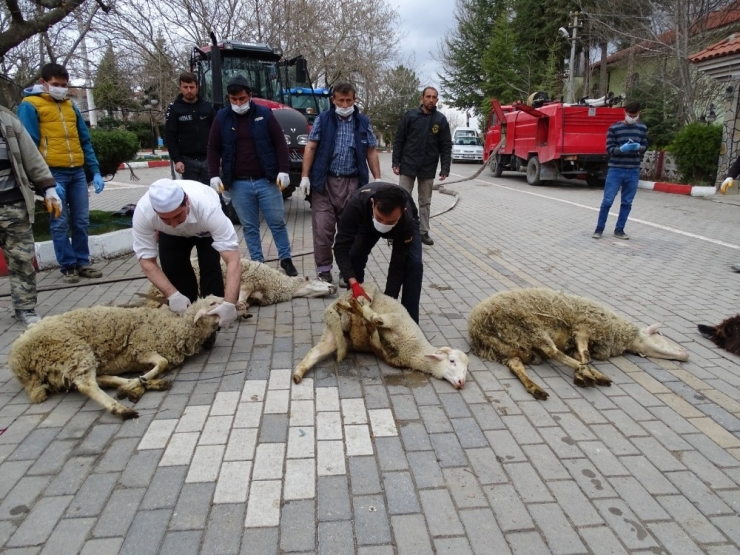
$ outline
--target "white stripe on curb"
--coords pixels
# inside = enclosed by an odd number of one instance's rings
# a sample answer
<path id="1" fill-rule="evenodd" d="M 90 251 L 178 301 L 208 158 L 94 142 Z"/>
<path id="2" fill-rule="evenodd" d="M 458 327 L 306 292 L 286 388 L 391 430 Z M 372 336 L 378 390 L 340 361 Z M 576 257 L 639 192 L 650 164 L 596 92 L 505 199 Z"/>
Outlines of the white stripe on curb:
<path id="1" fill-rule="evenodd" d="M 89 236 L 88 241 L 90 252 L 90 257 L 94 259 L 109 258 L 133 252 L 133 242 L 131 228 L 98 235 L 93 235 Z M 39 269 L 44 270 L 59 267 L 58 263 L 55 256 L 52 241 L 35 242 L 35 253 L 36 259 Z"/>

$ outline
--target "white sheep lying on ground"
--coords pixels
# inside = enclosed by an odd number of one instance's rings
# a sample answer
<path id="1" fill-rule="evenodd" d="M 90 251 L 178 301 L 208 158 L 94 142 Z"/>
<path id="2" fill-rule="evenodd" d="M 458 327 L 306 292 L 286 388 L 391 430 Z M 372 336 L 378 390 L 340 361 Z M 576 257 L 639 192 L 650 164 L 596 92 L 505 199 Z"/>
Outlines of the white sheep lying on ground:
<path id="1" fill-rule="evenodd" d="M 241 259 L 242 268 L 239 301 L 245 302 L 248 308 L 249 303 L 266 306 L 300 297 L 311 298 L 323 297 L 336 293 L 337 289 L 336 285 L 319 280 L 311 280 L 307 277 L 291 277 L 262 263 L 256 262 L 246 259 Z M 191 259 L 198 281 L 200 276 L 197 259 Z M 161 297 L 161 293 L 156 287 L 152 286 L 149 291 L 149 295 Z M 222 271 L 225 281 L 226 275 L 226 267 L 222 261 Z M 155 306 L 156 302 L 150 305 Z"/>
<path id="2" fill-rule="evenodd" d="M 416 370 L 447 380 L 456 388 L 462 388 L 465 383 L 469 358 L 464 352 L 447 347 L 435 348 L 426 339 L 422 331 L 398 301 L 381 293 L 373 284 L 363 284 L 364 291 L 373 299 L 370 303 L 366 299 L 356 300 L 349 291 L 329 306 L 324 313 L 325 328 L 320 342 L 310 350 L 294 371 L 293 380 L 296 384 L 300 382 L 305 373 L 324 357 L 336 352 L 338 361 L 342 361 L 349 350 L 373 353 L 391 366 Z"/>
<path id="3" fill-rule="evenodd" d="M 591 300 L 543 288 L 533 288 L 496 293 L 473 308 L 468 320 L 468 328 L 473 352 L 483 358 L 506 364 L 522 382 L 528 392 L 538 399 L 545 400 L 549 395 L 528 377 L 524 364 L 537 364 L 550 357 L 574 370 L 574 383 L 582 388 L 597 385 L 611 386 L 611 380 L 588 364 L 592 359 L 603 360 L 620 355 L 626 351 L 644 356 L 683 361 L 688 360 L 688 351 L 656 332 L 659 323 L 642 329 Z"/>
<path id="4" fill-rule="evenodd" d="M 109 412 L 125 419 L 138 417 L 137 411 L 123 405 L 102 391 L 100 387 L 118 387 L 118 398 L 126 397 L 136 403 L 146 389 L 165 390 L 170 388 L 172 382 L 155 378 L 167 369 L 181 364 L 185 358 L 198 352 L 205 341 L 218 328 L 219 316 L 205 314 L 223 300 L 214 296 L 194 302 L 182 317 L 169 311 L 145 307 L 131 308 L 100 306 L 77 309 L 64 314 L 45 318 L 18 337 L 11 347 L 8 362 L 10 368 L 23 386 L 32 403 L 40 403 L 46 399 L 48 391 L 68 390 L 72 387 L 99 403 Z M 131 379 L 122 378 L 119 374 L 147 371 L 142 377 Z M 245 313 L 244 305 L 238 305 L 238 312 Z"/>

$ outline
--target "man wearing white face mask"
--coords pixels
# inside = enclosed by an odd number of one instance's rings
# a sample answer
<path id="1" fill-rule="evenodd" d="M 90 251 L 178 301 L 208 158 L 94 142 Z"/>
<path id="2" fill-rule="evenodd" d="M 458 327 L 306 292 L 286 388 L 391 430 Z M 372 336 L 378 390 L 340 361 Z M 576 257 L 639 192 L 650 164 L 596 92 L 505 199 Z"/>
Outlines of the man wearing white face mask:
<path id="1" fill-rule="evenodd" d="M 337 83 L 332 89 L 332 106 L 318 116 L 314 122 L 304 153 L 300 188 L 305 196 L 311 195 L 311 203 L 314 256 L 318 278 L 332 284 L 332 247 L 336 231 L 336 224 L 349 199 L 356 190 L 369 182 L 369 170 L 376 180 L 381 176 L 376 140 L 369 119 L 361 113 L 355 104 L 356 90 L 350 83 Z M 347 287 L 340 276 L 340 287 Z"/>
<path id="2" fill-rule="evenodd" d="M 289 158 L 287 144 L 281 127 L 270 109 L 252 101 L 252 89 L 244 77 L 238 74 L 226 85 L 229 104 L 219 111 L 211 128 L 207 151 L 211 187 L 221 195 L 225 189 L 229 191 L 232 204 L 243 227 L 245 240 L 252 260 L 264 263 L 259 226 L 259 214 L 261 210 L 275 242 L 280 260 L 280 267 L 290 276 L 297 276 L 298 272 L 292 262 L 290 243 L 284 216 L 282 190 L 289 185 Z"/>
<path id="3" fill-rule="evenodd" d="M 347 282 L 355 297 L 367 296 L 361 285 L 364 280 L 365 269 L 371 251 L 380 238 L 393 240 L 393 244 L 384 294 L 397 298 L 402 291 L 401 303 L 415 322 L 419 322 L 419 309 L 423 272 L 422 250 L 418 211 L 409 193 L 396 184 L 376 182 L 359 189 L 348 201 L 338 223 L 338 229 L 334 245 L 334 253 L 341 275 Z"/>
<path id="4" fill-rule="evenodd" d="M 88 186 L 85 170 L 92 174 L 95 194 L 103 192 L 104 184 L 87 127 L 78 109 L 67 97 L 69 74 L 63 66 L 51 62 L 41 67 L 41 82 L 24 91 L 25 98 L 18 107 L 17 115 L 41 152 L 56 181 L 62 207 L 61 214 L 50 217 L 50 228 L 56 257 L 65 282 L 76 283 L 81 278 L 97 278 L 102 276 L 101 272 L 90 265 L 88 240 L 89 212 Z M 68 235 L 71 229 L 71 243 Z"/>
<path id="5" fill-rule="evenodd" d="M 647 134 L 647 127 L 639 121 L 640 104 L 634 100 L 625 104 L 625 120 L 611 125 L 607 132 L 606 143 L 606 149 L 609 156 L 608 167 L 604 190 L 604 195 L 600 209 L 596 228 L 592 236 L 595 240 L 601 238 L 605 227 L 609 212 L 618 192 L 622 191 L 620 209 L 614 232 L 614 237 L 625 240 L 630 239 L 624 230 L 638 187 L 641 161 L 648 145 Z"/>

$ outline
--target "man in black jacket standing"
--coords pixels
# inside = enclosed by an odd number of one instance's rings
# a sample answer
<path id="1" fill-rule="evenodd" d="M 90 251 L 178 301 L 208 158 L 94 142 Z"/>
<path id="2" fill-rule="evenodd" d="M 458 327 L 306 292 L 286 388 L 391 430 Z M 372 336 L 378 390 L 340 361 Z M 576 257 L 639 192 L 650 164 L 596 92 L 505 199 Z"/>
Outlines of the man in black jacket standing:
<path id="1" fill-rule="evenodd" d="M 342 277 L 346 280 L 355 297 L 367 296 L 361 285 L 364 280 L 365 268 L 371 251 L 380 238 L 393 240 L 393 244 L 385 290 L 386 295 L 397 299 L 402 288 L 401 303 L 415 322 L 419 322 L 419 308 L 423 271 L 422 252 L 419 228 L 418 211 L 409 193 L 393 183 L 374 182 L 356 191 L 347 203 L 340 217 L 334 245 L 334 255 Z"/>
<path id="2" fill-rule="evenodd" d="M 201 98 L 198 94 L 198 86 L 196 77 L 193 73 L 185 72 L 180 75 L 179 80 L 180 93 L 174 102 L 169 105 L 166 114 L 166 142 L 171 159 L 174 163 L 175 171 L 182 175 L 182 179 L 198 181 L 204 184 L 209 185 L 209 174 L 207 162 L 207 145 L 210 130 L 215 117 L 215 112 L 211 104 Z"/>
<path id="3" fill-rule="evenodd" d="M 430 211 L 433 183 L 438 162 L 441 160 L 440 182 L 450 174 L 452 142 L 449 124 L 445 116 L 437 111 L 438 91 L 432 87 L 427 87 L 422 91 L 421 106 L 406 113 L 399 124 L 393 145 L 392 164 L 394 173 L 400 176 L 399 183 L 410 195 L 414 189 L 414 180 L 418 181 L 418 191 L 421 237 L 422 243 L 432 246 L 434 242 L 429 235 L 430 223 Z"/>

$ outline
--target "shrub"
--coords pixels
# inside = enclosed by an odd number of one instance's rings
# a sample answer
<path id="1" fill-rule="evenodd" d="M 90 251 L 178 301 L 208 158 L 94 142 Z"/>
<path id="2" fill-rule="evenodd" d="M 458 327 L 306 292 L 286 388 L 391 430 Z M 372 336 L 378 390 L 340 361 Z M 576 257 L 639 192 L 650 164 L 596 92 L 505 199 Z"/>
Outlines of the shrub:
<path id="1" fill-rule="evenodd" d="M 717 166 L 722 137 L 722 127 L 718 125 L 710 125 L 697 122 L 687 125 L 680 131 L 676 135 L 667 149 L 674 155 L 682 181 L 694 184 L 714 184 L 718 168 Z"/>
<path id="2" fill-rule="evenodd" d="M 106 130 L 94 129 L 91 132 L 91 139 L 94 150 L 100 166 L 100 171 L 103 176 L 114 175 L 121 164 L 133 159 L 137 154 L 139 148 L 138 139 L 134 133 L 121 129 Z"/>

